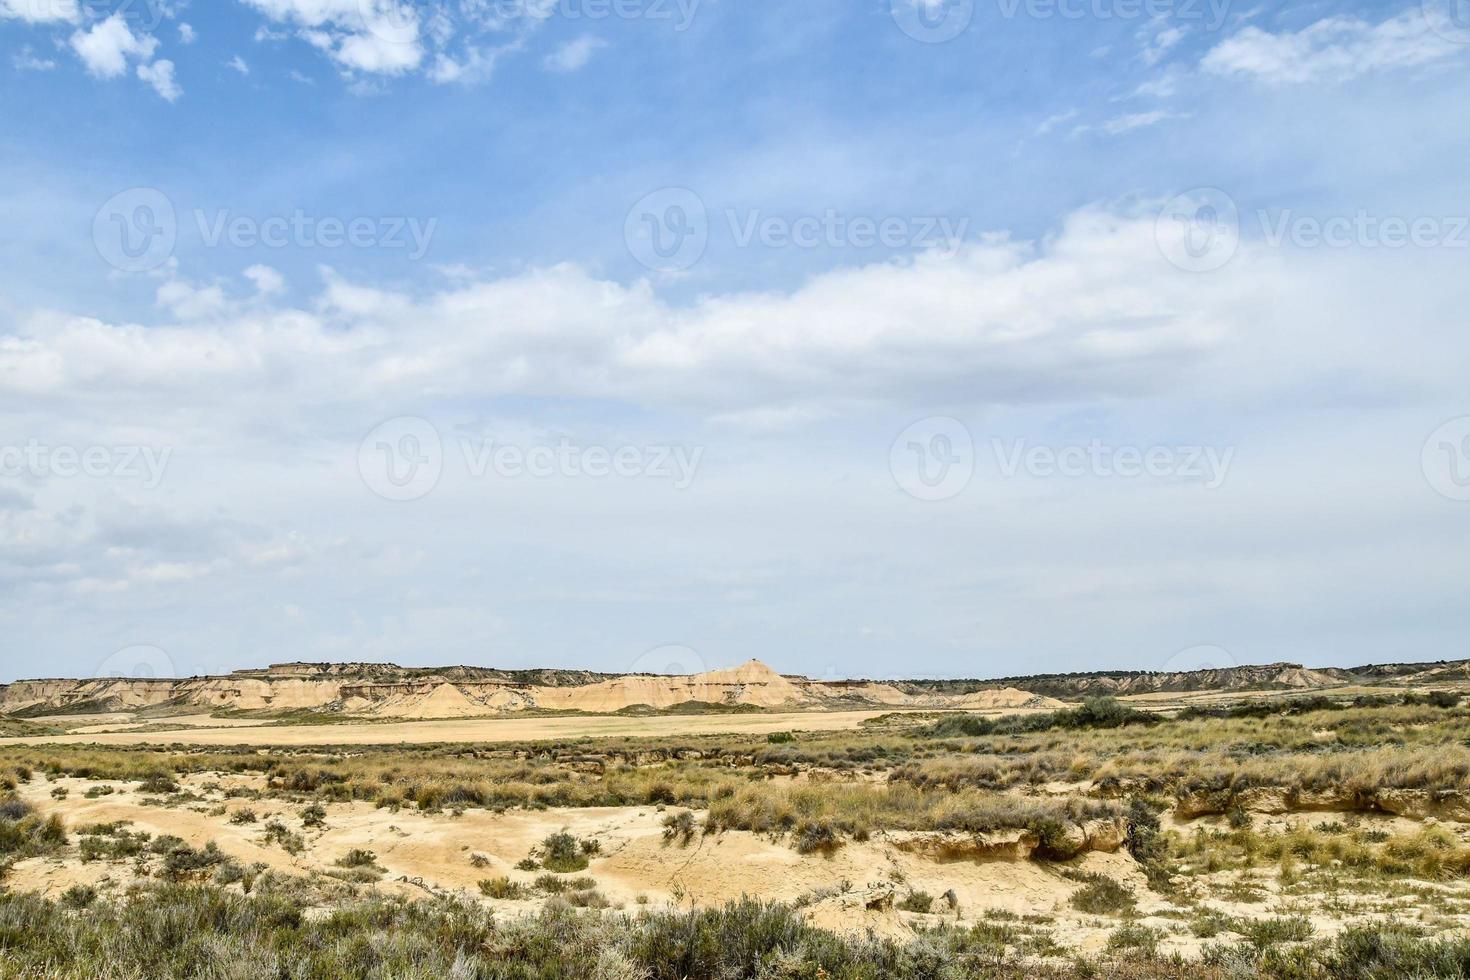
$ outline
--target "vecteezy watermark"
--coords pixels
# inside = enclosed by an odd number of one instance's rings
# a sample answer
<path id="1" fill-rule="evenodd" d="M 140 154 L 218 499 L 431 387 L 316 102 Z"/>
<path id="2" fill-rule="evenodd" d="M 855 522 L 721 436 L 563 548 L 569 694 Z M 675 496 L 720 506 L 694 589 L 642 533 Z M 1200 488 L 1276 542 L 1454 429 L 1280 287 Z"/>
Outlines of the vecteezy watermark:
<path id="1" fill-rule="evenodd" d="M 723 232 L 735 248 L 762 247 L 772 249 L 920 249 L 951 259 L 962 246 L 970 224 L 970 218 L 936 215 L 875 215 L 848 213 L 832 207 L 812 214 L 768 214 L 759 209 L 724 208 L 713 230 Z M 625 221 L 625 239 L 631 255 L 648 269 L 661 272 L 677 272 L 689 269 L 703 257 L 712 234 L 712 223 L 705 201 L 690 188 L 663 188 L 640 199 L 630 210 Z"/>
<path id="2" fill-rule="evenodd" d="M 470 479 L 604 479 L 609 478 L 666 480 L 678 491 L 692 486 L 704 456 L 704 447 L 679 445 L 586 445 L 563 439 L 526 445 L 461 435 L 456 443 L 465 475 Z M 424 498 L 439 485 L 447 463 L 444 442 L 433 423 L 418 417 L 399 417 L 379 424 L 363 439 L 358 448 L 357 467 L 364 484 L 374 493 L 390 501 L 409 501 Z"/>
<path id="3" fill-rule="evenodd" d="M 759 209 L 746 210 L 726 209 L 724 214 L 737 247 L 745 248 L 755 244 L 770 248 L 911 248 L 931 250 L 946 258 L 952 258 L 962 245 L 970 219 L 944 216 L 889 216 L 878 218 L 862 215 L 846 215 L 834 209 L 826 209 L 821 215 L 787 216 L 764 215 Z"/>
<path id="4" fill-rule="evenodd" d="M 1242 241 L 1244 224 L 1254 239 L 1271 248 L 1396 250 L 1401 249 L 1470 249 L 1470 215 L 1406 215 L 1380 214 L 1364 209 L 1338 214 L 1302 214 L 1289 209 L 1258 209 L 1244 219 L 1234 200 L 1219 188 L 1198 188 L 1172 198 L 1160 211 L 1156 221 L 1156 241 L 1165 259 L 1182 270 L 1207 273 L 1223 267 L 1234 257 Z"/>
<path id="5" fill-rule="evenodd" d="M 1002 17 L 1008 20 L 1023 18 L 1036 20 L 1161 21 L 1167 19 L 1184 23 L 1200 25 L 1204 30 L 1215 31 L 1224 26 L 1233 0 L 995 0 Z"/>
<path id="6" fill-rule="evenodd" d="M 1160 672 L 1173 673 L 1227 669 L 1239 666 L 1238 662 L 1230 652 L 1224 648 L 1216 645 L 1204 644 L 1189 647 L 1174 653 L 1164 661 L 1160 668 Z"/>
<path id="7" fill-rule="evenodd" d="M 974 0 L 889 0 L 891 16 L 902 32 L 917 41 L 925 43 L 943 43 L 954 39 L 964 33 L 974 18 L 976 4 Z"/>
<path id="8" fill-rule="evenodd" d="M 1455 43 L 1470 44 L 1470 3 L 1465 0 L 1421 0 L 1422 8 L 1431 29 L 1445 39 Z"/>
<path id="9" fill-rule="evenodd" d="M 647 650 L 627 664 L 623 673 L 631 675 L 648 674 L 662 676 L 689 676 L 706 672 L 710 669 L 704 658 L 693 648 L 681 644 L 665 644 Z"/>
<path id="10" fill-rule="evenodd" d="M 1361 208 L 1350 215 L 1319 216 L 1295 214 L 1290 208 L 1274 212 L 1262 209 L 1256 213 L 1266 243 L 1274 247 L 1289 245 L 1299 248 L 1362 248 L 1366 249 L 1437 248 L 1470 249 L 1470 215 L 1408 217 L 1393 215 L 1378 215 Z"/>
<path id="11" fill-rule="evenodd" d="M 206 248 L 271 249 L 378 249 L 403 251 L 410 261 L 421 260 L 430 248 L 439 219 L 408 216 L 318 215 L 298 209 L 290 213 L 266 216 L 239 214 L 228 208 L 212 211 L 192 210 L 192 225 L 201 245 Z M 171 199 L 159 189 L 139 187 L 123 191 L 105 202 L 93 219 L 93 241 L 99 255 L 114 268 L 127 273 L 147 272 L 161 267 L 175 254 L 181 231 L 178 213 Z"/>
<path id="12" fill-rule="evenodd" d="M 102 21 L 113 16 L 120 16 L 134 28 L 143 31 L 154 31 L 173 10 L 172 0 L 81 0 L 81 9 L 87 11 L 86 21 Z M 34 0 L 45 6 L 50 0 Z M 49 6 L 56 6 L 54 1 Z"/>
<path id="13" fill-rule="evenodd" d="M 944 415 L 918 420 L 901 432 L 890 446 L 889 463 L 890 471 L 900 489 L 919 500 L 934 502 L 951 499 L 964 491 L 973 477 L 975 466 L 975 449 L 970 430 L 959 420 Z"/>
<path id="14" fill-rule="evenodd" d="M 22 476 L 66 478 L 121 479 L 138 480 L 144 489 L 153 490 L 161 484 L 172 454 L 172 448 L 134 445 L 91 446 L 49 445 L 32 438 L 24 445 L 0 445 L 0 477 L 14 479 Z"/>
<path id="15" fill-rule="evenodd" d="M 223 245 L 236 248 L 369 249 L 405 250 L 408 259 L 417 261 L 427 253 L 438 224 L 438 218 L 421 219 L 407 216 L 357 216 L 349 218 L 313 215 L 299 209 L 290 214 L 264 217 L 234 214 L 225 208 L 211 213 L 196 209 L 193 214 L 204 247 L 213 248 Z"/>
<path id="16" fill-rule="evenodd" d="M 1441 425 L 1426 439 L 1421 452 L 1421 469 L 1428 483 L 1436 492 L 1448 499 L 1461 502 L 1470 501 L 1470 416 L 1462 416 L 1450 420 Z"/>
<path id="17" fill-rule="evenodd" d="M 1235 448 L 1199 445 L 1153 446 L 1111 445 L 1100 439 L 1092 439 L 1087 444 L 1052 445 L 1032 445 L 1025 439 L 1015 439 L 1008 442 L 993 437 L 991 444 L 1001 476 L 1011 478 L 1023 474 L 1038 478 L 1061 477 L 1065 478 L 1136 479 L 1173 479 L 1199 482 L 1207 489 L 1217 489 L 1224 483 L 1235 454 Z"/>
<path id="18" fill-rule="evenodd" d="M 1166 203 L 1156 219 L 1155 236 L 1160 251 L 1170 263 L 1183 270 L 1194 272 L 1209 272 L 1224 267 L 1235 255 L 1240 243 L 1240 222 L 1238 208 L 1230 196 L 1218 188 L 1207 187 L 1193 190 L 1176 196 Z"/>
<path id="19" fill-rule="evenodd" d="M 443 445 L 437 428 L 425 419 L 414 417 L 398 417 L 381 423 L 365 436 L 359 446 L 357 462 L 359 473 L 365 484 L 372 492 L 387 500 L 402 502 L 420 499 L 434 490 L 442 476 L 444 461 Z"/>
<path id="20" fill-rule="evenodd" d="M 460 444 L 467 472 L 472 478 L 483 478 L 490 474 L 506 479 L 530 478 L 545 479 L 556 477 L 600 479 L 610 477 L 668 479 L 675 489 L 683 490 L 692 485 L 704 454 L 704 448 L 678 445 L 650 446 L 623 445 L 616 447 L 577 444 L 563 438 L 554 444 L 546 443 L 527 446 L 461 437 Z"/>
<path id="21" fill-rule="evenodd" d="M 154 645 L 133 645 L 114 652 L 100 662 L 92 676 L 96 678 L 149 679 L 176 678 L 178 674 L 174 661 L 166 651 Z"/>
<path id="22" fill-rule="evenodd" d="M 993 437 L 989 442 L 997 474 L 1006 480 L 1023 475 L 1035 478 L 1154 479 L 1195 483 L 1212 490 L 1223 486 L 1235 456 L 1235 448 L 1200 445 L 1162 445 L 1142 446 L 1114 444 L 1096 438 L 1084 443 L 1057 445 L 1033 445 L 1025 438 L 1008 440 Z M 938 416 L 917 421 L 899 434 L 890 447 L 889 468 L 900 489 L 925 502 L 947 500 L 962 494 L 972 480 L 977 466 L 977 452 L 972 434 L 966 424 L 952 417 Z"/>
<path id="23" fill-rule="evenodd" d="M 540 21 L 556 18 L 573 21 L 640 20 L 668 24 L 677 32 L 687 31 L 692 25 L 703 0 L 491 0 L 490 7 L 496 18 L 507 21 L 520 19 Z"/>
<path id="24" fill-rule="evenodd" d="M 654 271 L 669 273 L 687 270 L 696 264 L 704 254 L 709 238 L 709 219 L 703 200 L 694 191 L 680 187 L 662 188 L 646 195 L 633 205 L 625 219 L 624 237 L 629 251 L 639 263 Z"/>
<path id="25" fill-rule="evenodd" d="M 170 199 L 158 189 L 140 187 L 123 191 L 106 201 L 95 215 L 93 225 L 93 241 L 100 257 L 118 270 L 131 273 L 146 272 L 160 267 L 173 255 L 177 242 L 178 226 L 176 212 Z"/>
<path id="26" fill-rule="evenodd" d="M 381 40 L 392 44 L 407 45 L 417 44 L 420 36 L 420 17 L 415 5 L 407 0 L 357 0 L 357 11 L 365 31 Z"/>

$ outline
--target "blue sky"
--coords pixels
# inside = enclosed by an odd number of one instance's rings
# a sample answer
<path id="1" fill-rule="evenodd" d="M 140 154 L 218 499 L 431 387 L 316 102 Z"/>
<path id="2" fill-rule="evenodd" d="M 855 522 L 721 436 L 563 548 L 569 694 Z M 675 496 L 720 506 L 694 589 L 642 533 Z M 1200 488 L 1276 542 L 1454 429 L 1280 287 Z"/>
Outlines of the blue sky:
<path id="1" fill-rule="evenodd" d="M 1351 5 L 1119 0 L 619 0 L 0 1 L 0 623 L 7 635 L 0 678 L 119 670 L 119 660 L 191 674 L 292 659 L 656 669 L 758 658 L 813 676 L 963 676 L 1290 659 L 1325 664 L 1464 656 L 1461 600 L 1470 462 L 1466 366 L 1470 15 L 1449 0 Z M 93 472 L 78 474 L 58 448 L 95 452 Z M 626 473 L 605 473 L 592 447 L 624 458 Z M 1130 451 L 1157 464 L 1133 473 Z"/>

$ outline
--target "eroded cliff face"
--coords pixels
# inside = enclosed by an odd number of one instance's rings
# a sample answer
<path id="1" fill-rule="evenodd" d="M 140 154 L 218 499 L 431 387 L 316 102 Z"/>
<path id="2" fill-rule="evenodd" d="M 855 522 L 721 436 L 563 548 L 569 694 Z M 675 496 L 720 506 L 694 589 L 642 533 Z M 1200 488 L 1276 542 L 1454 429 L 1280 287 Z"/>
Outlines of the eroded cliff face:
<path id="1" fill-rule="evenodd" d="M 955 697 L 933 694 L 910 695 L 891 685 L 864 681 L 824 682 L 782 675 L 754 659 L 738 667 L 684 676 L 569 674 L 565 672 L 510 672 L 462 667 L 433 671 L 364 664 L 327 665 L 286 664 L 219 677 L 149 680 L 112 679 L 23 681 L 0 689 L 0 712 L 30 714 L 132 710 L 164 706 L 272 712 L 308 710 L 381 717 L 428 718 L 470 717 L 537 709 L 608 713 L 636 707 L 667 709 L 691 702 L 767 708 L 817 708 L 862 705 L 933 707 L 1056 707 L 1060 703 L 1012 689 Z"/>

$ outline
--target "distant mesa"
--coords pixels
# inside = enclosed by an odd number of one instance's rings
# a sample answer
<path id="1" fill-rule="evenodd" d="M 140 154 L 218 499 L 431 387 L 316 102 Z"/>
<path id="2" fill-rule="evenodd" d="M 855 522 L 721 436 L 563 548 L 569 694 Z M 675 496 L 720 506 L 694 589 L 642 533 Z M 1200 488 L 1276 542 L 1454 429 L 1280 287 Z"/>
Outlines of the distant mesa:
<path id="1" fill-rule="evenodd" d="M 954 694 L 904 689 L 892 683 L 863 680 L 821 681 L 781 674 L 754 658 L 738 666 L 688 675 L 618 674 L 554 670 L 506 670 L 479 667 L 405 668 L 390 664 L 287 663 L 237 671 L 228 675 L 184 678 L 49 680 L 22 681 L 0 688 L 0 713 L 29 716 L 62 712 L 82 713 L 171 707 L 277 713 L 308 711 L 383 718 L 434 719 L 477 717 L 540 710 L 569 711 L 604 714 L 632 710 L 686 710 L 692 705 L 712 708 L 814 710 L 874 707 L 983 709 L 1056 707 L 1062 703 L 1010 687 Z"/>
<path id="2" fill-rule="evenodd" d="M 555 669 L 511 670 L 470 666 L 411 668 L 379 663 L 285 663 L 218 676 L 179 678 L 115 678 L 26 680 L 0 686 L 0 713 L 24 717 L 61 713 L 94 713 L 176 708 L 270 713 L 315 712 L 367 717 L 415 719 L 482 717 L 541 710 L 598 713 L 682 710 L 825 710 L 879 708 L 990 711 L 1048 710 L 1091 696 L 1219 690 L 1315 690 L 1354 684 L 1412 684 L 1470 680 L 1470 661 L 1371 665 L 1350 670 L 1283 663 L 1173 672 L 1101 672 L 974 680 L 818 680 L 780 673 L 754 658 L 738 666 L 688 675 L 617 674 Z"/>

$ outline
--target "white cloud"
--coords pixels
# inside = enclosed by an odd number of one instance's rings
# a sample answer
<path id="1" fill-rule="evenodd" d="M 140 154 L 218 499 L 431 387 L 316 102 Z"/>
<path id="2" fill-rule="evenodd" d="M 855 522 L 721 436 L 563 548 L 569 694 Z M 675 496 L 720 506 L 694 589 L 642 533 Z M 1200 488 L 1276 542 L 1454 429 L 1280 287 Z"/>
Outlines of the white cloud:
<path id="1" fill-rule="evenodd" d="M 176 82 L 173 62 L 163 58 L 150 64 L 138 65 L 137 74 L 139 78 L 149 83 L 161 97 L 170 102 L 174 102 L 181 96 L 182 90 Z"/>
<path id="2" fill-rule="evenodd" d="M 122 13 L 115 13 L 110 18 L 96 22 L 89 30 L 80 30 L 73 34 L 70 44 L 89 72 L 100 78 L 115 78 L 125 73 L 129 58 L 145 62 L 150 61 L 158 46 L 158 40 L 148 35 L 134 35 Z"/>
<path id="3" fill-rule="evenodd" d="M 1185 118 L 1185 116 L 1164 110 L 1152 110 L 1143 112 L 1122 114 L 1095 125 L 1091 124 L 1081 125 L 1073 129 L 1072 135 L 1076 136 L 1095 131 L 1099 131 L 1109 136 L 1120 136 L 1141 129 L 1151 127 L 1170 119 Z"/>
<path id="4" fill-rule="evenodd" d="M 81 18 L 78 0 L 0 0 L 0 20 L 15 19 L 34 24 L 59 23 L 77 24 Z"/>
<path id="5" fill-rule="evenodd" d="M 1068 122 L 1078 117 L 1080 111 L 1074 107 L 1048 117 L 1039 124 L 1034 131 L 1035 136 L 1045 135 L 1053 130 L 1058 126 Z"/>
<path id="6" fill-rule="evenodd" d="M 1163 261 L 1151 221 L 1089 208 L 1070 217 L 1058 233 L 1039 245 L 992 238 L 946 259 L 937 254 L 828 272 L 789 292 L 715 294 L 686 307 L 667 306 L 646 283 L 619 284 L 598 279 L 576 266 L 560 265 L 507 278 L 459 282 L 428 296 L 411 297 L 330 276 L 311 307 L 264 312 L 231 303 L 219 289 L 170 281 L 157 298 L 181 320 L 178 326 L 140 327 L 50 316 L 0 344 L 0 391 L 101 396 L 113 385 L 122 399 L 144 388 L 161 398 L 177 398 L 181 385 L 245 392 L 298 390 L 288 398 L 390 398 L 428 389 L 446 395 L 617 398 L 642 404 L 695 406 L 704 416 L 815 412 L 855 399 L 880 401 L 954 389 L 982 402 L 1137 393 L 1155 387 L 1160 372 L 1178 372 L 1232 337 L 1253 332 L 1275 283 L 1265 267 L 1244 274 L 1242 258 L 1214 276 L 1185 276 Z M 269 271 L 246 271 L 262 293 L 276 284 Z"/>
<path id="7" fill-rule="evenodd" d="M 538 32 L 555 11 L 555 0 L 530 0 L 512 5 L 477 1 L 457 3 L 431 0 L 241 0 L 275 23 L 294 30 L 296 36 L 329 57 L 345 74 L 387 78 L 421 71 L 434 82 L 470 84 L 484 81 L 492 75 L 499 57 L 521 50 L 528 38 Z M 601 43 L 580 40 L 547 61 L 547 68 L 571 71 L 581 67 Z M 289 31 L 263 26 L 256 31 L 256 40 L 278 42 L 290 36 Z M 358 91 L 377 91 L 355 79 Z"/>
<path id="8" fill-rule="evenodd" d="M 30 46 L 26 44 L 12 59 L 12 65 L 19 71 L 52 71 L 58 66 L 54 60 L 39 58 Z"/>
<path id="9" fill-rule="evenodd" d="M 172 280 L 161 285 L 157 290 L 156 297 L 159 304 L 181 319 L 194 320 L 213 316 L 225 310 L 227 303 L 224 292 L 219 286 L 195 287 L 181 280 Z"/>
<path id="10" fill-rule="evenodd" d="M 605 41 L 593 35 L 584 35 L 562 45 L 558 49 L 543 60 L 543 66 L 549 70 L 559 73 L 573 73 L 579 71 L 588 64 L 596 51 L 607 46 Z"/>
<path id="11" fill-rule="evenodd" d="M 284 279 L 278 271 L 268 266 L 257 264 L 245 269 L 243 275 L 253 283 L 258 293 L 262 295 L 272 295 L 280 293 L 284 288 Z"/>
<path id="12" fill-rule="evenodd" d="M 178 26 L 181 44 L 193 44 L 197 38 L 197 33 L 190 24 L 181 22 Z"/>
<path id="13" fill-rule="evenodd" d="M 243 0 L 275 22 L 297 26 L 303 38 L 326 54 L 343 69 L 371 74 L 398 75 L 417 68 L 425 58 L 423 27 L 419 7 L 397 0 Z M 274 39 L 267 33 L 264 39 Z"/>
<path id="14" fill-rule="evenodd" d="M 251 73 L 249 66 L 240 55 L 235 55 L 225 65 L 243 76 L 247 76 Z"/>
<path id="15" fill-rule="evenodd" d="M 1142 32 L 1144 45 L 1140 56 L 1145 64 L 1152 66 L 1157 64 L 1177 45 L 1187 36 L 1185 30 L 1177 25 L 1159 26 L 1156 22 Z"/>
<path id="16" fill-rule="evenodd" d="M 1422 66 L 1463 54 L 1467 46 L 1455 44 L 1432 31 L 1424 15 L 1417 8 L 1375 25 L 1354 17 L 1336 16 L 1323 19 L 1299 31 L 1272 33 L 1250 25 L 1208 52 L 1200 64 L 1205 72 L 1217 75 L 1249 77 L 1270 85 L 1341 81 L 1373 72 Z"/>

